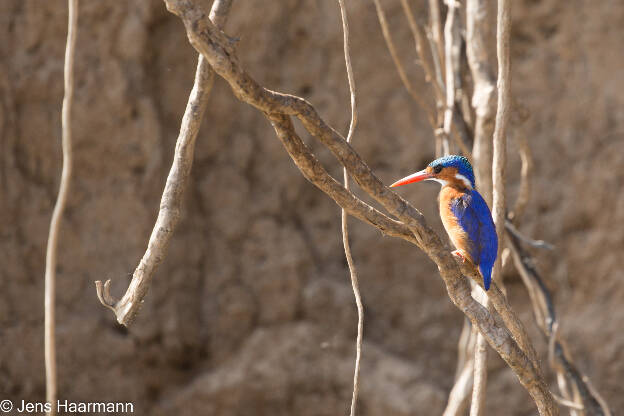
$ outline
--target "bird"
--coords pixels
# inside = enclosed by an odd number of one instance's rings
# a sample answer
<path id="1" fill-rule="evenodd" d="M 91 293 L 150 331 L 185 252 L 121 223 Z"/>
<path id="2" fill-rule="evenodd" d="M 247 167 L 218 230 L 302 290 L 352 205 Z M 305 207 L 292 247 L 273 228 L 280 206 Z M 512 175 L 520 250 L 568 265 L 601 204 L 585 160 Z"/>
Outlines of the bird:
<path id="1" fill-rule="evenodd" d="M 448 155 L 434 160 L 424 169 L 403 178 L 390 185 L 396 187 L 425 180 L 436 181 L 442 185 L 439 197 L 439 204 L 440 216 L 444 227 L 451 241 L 456 248 L 452 253 L 464 262 L 468 261 L 478 268 L 483 280 L 485 290 L 490 289 L 492 269 L 498 254 L 498 238 L 490 210 L 485 200 L 476 189 L 473 169 L 467 158 L 457 155 Z"/>

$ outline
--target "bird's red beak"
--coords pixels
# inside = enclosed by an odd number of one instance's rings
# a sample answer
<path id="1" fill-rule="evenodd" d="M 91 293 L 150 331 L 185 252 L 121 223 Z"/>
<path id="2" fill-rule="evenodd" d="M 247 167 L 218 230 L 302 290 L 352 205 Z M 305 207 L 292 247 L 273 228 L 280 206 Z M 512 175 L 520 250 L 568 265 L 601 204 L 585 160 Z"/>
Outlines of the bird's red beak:
<path id="1" fill-rule="evenodd" d="M 420 171 L 403 178 L 397 181 L 390 185 L 390 187 L 395 187 L 404 185 L 425 180 L 434 176 L 428 173 L 426 169 Z"/>

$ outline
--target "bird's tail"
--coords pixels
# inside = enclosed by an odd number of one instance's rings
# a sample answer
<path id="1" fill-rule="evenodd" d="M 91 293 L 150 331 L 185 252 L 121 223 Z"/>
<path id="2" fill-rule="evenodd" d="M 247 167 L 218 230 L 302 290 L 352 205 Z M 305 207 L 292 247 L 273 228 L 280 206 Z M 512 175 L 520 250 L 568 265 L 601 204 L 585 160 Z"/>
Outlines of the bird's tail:
<path id="1" fill-rule="evenodd" d="M 480 272 L 483 277 L 484 281 L 484 287 L 486 291 L 489 290 L 490 286 L 491 280 L 492 267 L 483 267 L 483 265 L 480 265 L 479 268 Z"/>

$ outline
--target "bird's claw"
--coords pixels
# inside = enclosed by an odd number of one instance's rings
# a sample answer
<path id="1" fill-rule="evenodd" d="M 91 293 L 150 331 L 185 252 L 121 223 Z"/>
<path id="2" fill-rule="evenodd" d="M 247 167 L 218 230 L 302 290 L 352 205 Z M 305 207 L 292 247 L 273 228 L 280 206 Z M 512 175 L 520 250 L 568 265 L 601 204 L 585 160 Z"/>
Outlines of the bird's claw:
<path id="1" fill-rule="evenodd" d="M 452 254 L 460 259 L 461 259 L 462 263 L 464 263 L 466 262 L 466 258 L 465 257 L 459 250 L 456 250 L 452 252 Z"/>

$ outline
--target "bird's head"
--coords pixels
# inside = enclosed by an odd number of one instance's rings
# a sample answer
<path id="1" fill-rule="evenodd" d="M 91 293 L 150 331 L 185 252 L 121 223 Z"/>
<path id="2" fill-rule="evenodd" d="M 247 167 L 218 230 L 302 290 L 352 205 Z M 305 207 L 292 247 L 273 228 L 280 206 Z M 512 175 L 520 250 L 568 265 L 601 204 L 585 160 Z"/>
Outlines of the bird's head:
<path id="1" fill-rule="evenodd" d="M 431 180 L 439 182 L 442 186 L 449 185 L 455 185 L 461 188 L 475 189 L 475 179 L 472 167 L 468 159 L 462 156 L 454 155 L 449 155 L 437 159 L 433 161 L 424 169 L 399 180 L 392 184 L 391 188 L 425 180 Z"/>

